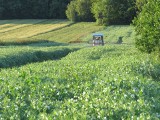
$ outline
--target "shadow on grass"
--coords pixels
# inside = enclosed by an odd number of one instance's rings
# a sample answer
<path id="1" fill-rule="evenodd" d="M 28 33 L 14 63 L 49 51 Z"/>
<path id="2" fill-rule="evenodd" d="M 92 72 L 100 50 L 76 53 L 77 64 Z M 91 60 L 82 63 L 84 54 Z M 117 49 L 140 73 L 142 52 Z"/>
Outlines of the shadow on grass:
<path id="1" fill-rule="evenodd" d="M 66 46 L 69 44 L 67 43 L 60 43 L 52 41 L 46 40 L 31 40 L 25 39 L 27 40 L 23 39 L 20 39 L 18 40 L 15 41 L 14 39 L 12 43 L 12 41 L 8 42 L 3 41 L 5 42 L 1 41 L 0 43 L 0 47 L 1 47 L 4 46 L 2 47 L 9 46 L 30 46 L 39 47 L 43 47 L 47 46 L 45 47 L 56 46 Z"/>
<path id="2" fill-rule="evenodd" d="M 16 55 L 11 55 L 7 56 L 4 58 L 0 59 L 0 68 L 9 68 L 21 66 L 29 63 L 40 62 L 48 60 L 58 60 L 64 57 L 70 53 L 76 51 L 80 49 L 81 48 L 73 48 L 71 49 L 67 48 L 63 48 L 59 50 L 49 51 L 39 51 L 41 50 L 30 52 L 23 52 Z"/>
<path id="3" fill-rule="evenodd" d="M 30 24 L 28 25 L 33 24 L 33 25 L 36 24 L 54 24 L 66 22 L 68 20 L 62 19 L 10 19 L 6 20 L 0 20 L 0 25 L 12 24 L 10 25 L 14 24 L 19 25 L 26 24 Z M 52 22 L 55 21 L 55 23 Z"/>

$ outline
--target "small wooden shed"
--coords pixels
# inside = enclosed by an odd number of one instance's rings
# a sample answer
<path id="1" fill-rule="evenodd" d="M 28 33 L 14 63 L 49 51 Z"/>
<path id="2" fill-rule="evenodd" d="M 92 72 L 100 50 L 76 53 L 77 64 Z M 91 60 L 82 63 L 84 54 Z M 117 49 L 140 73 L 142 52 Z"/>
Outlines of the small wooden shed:
<path id="1" fill-rule="evenodd" d="M 102 45 L 103 46 L 104 45 L 103 34 L 99 34 L 101 33 L 97 34 L 93 34 L 93 46 Z"/>

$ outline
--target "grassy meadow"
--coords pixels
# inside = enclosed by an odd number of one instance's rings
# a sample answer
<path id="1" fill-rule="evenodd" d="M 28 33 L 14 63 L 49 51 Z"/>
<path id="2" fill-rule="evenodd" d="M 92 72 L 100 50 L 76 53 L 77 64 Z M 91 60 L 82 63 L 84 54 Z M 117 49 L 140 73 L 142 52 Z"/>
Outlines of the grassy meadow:
<path id="1" fill-rule="evenodd" d="M 19 120 L 23 119 L 30 120 L 139 120 L 160 120 L 160 63 L 158 57 L 153 54 L 148 55 L 137 50 L 134 45 L 135 33 L 133 27 L 125 25 L 119 26 L 98 26 L 94 23 L 87 23 L 83 22 L 79 23 L 72 23 L 65 20 L 0 20 L 0 102 L 0 120 L 13 119 Z M 92 33 L 104 33 L 105 46 L 98 46 L 94 47 L 88 43 L 92 38 Z M 123 44 L 115 44 L 119 36 L 123 36 Z"/>
<path id="2" fill-rule="evenodd" d="M 10 43 L 14 43 L 16 40 L 16 43 L 25 43 L 28 41 L 42 41 L 47 40 L 45 41 L 64 42 L 79 41 L 80 39 L 81 38 L 93 32 L 95 32 L 103 29 L 103 27 L 102 26 L 98 26 L 94 23 L 72 23 L 66 20 L 37 20 L 37 22 L 34 20 L 18 20 L 20 23 L 14 21 L 14 20 L 7 24 L 2 20 L 1 22 L 0 20 L 0 28 L 2 28 L 4 29 L 0 30 L 0 44 Z M 3 26 L 7 26 L 4 28 L 3 27 Z"/>

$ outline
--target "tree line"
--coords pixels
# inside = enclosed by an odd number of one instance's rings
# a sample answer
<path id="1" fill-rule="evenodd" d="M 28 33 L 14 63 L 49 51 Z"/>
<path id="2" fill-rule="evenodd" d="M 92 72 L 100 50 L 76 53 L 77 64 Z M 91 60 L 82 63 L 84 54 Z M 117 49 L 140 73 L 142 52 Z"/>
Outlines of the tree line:
<path id="1" fill-rule="evenodd" d="M 70 20 L 75 22 L 80 21 L 97 21 L 98 24 L 127 24 L 131 23 L 131 22 L 136 15 L 137 8 L 140 9 L 140 8 L 143 3 L 142 1 L 147 1 L 145 0 L 0 0 L 0 19 L 62 19 L 67 18 Z"/>
<path id="2" fill-rule="evenodd" d="M 127 24 L 131 23 L 131 22 L 136 15 L 136 8 L 135 10 L 136 3 L 135 5 L 136 0 L 0 0 L 0 19 L 52 19 L 62 19 L 67 18 L 70 20 L 75 22 L 80 21 L 94 21 L 96 20 L 98 24 Z"/>
<path id="3" fill-rule="evenodd" d="M 62 19 L 66 18 L 65 12 L 68 4 L 69 4 L 71 0 L 0 0 L 0 19 L 49 19 L 53 18 L 58 19 Z"/>
<path id="4" fill-rule="evenodd" d="M 66 14 L 68 18 L 69 19 L 73 21 L 91 21 L 96 20 L 98 24 L 130 24 L 133 19 L 136 15 L 137 8 L 136 7 L 136 0 L 74 0 L 68 5 L 67 9 Z"/>

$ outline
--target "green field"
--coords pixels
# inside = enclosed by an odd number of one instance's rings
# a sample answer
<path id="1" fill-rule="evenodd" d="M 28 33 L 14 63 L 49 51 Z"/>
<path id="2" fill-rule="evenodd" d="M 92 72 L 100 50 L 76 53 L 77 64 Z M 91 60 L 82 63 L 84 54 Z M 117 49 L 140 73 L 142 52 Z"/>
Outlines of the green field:
<path id="1" fill-rule="evenodd" d="M 0 120 L 12 119 L 45 120 L 111 120 L 160 120 L 160 63 L 158 57 L 153 54 L 149 55 L 141 52 L 136 49 L 134 45 L 135 32 L 133 26 L 107 26 L 109 27 L 98 26 L 94 23 L 71 23 L 65 20 L 10 20 L 2 20 L 0 23 L 0 28 L 3 28 L 5 32 L 0 32 L 0 36 L 4 37 L 1 39 L 0 54 Z M 96 33 L 95 32 L 104 34 L 105 46 L 91 47 L 93 45 L 86 43 L 92 39 L 92 33 Z M 119 36 L 124 36 L 123 38 L 124 44 L 115 44 Z M 20 38 L 20 34 L 30 29 L 32 31 L 23 38 Z M 71 41 L 83 41 L 84 43 L 71 43 Z M 37 32 L 33 35 L 34 27 Z M 4 26 L 8 26 L 7 31 Z M 46 23 L 43 27 L 42 23 Z"/>
<path id="2" fill-rule="evenodd" d="M 9 24 L 7 24 L 3 21 L 5 20 L 0 20 L 0 43 L 3 44 L 7 42 L 16 42 L 14 41 L 21 43 L 28 41 L 37 41 L 44 40 L 58 42 L 63 42 L 78 41 L 83 37 L 93 32 L 95 32 L 103 29 L 103 27 L 102 26 L 98 26 L 94 23 L 72 23 L 66 20 L 24 20 L 18 20 L 18 22 L 15 20 L 10 21 Z"/>

